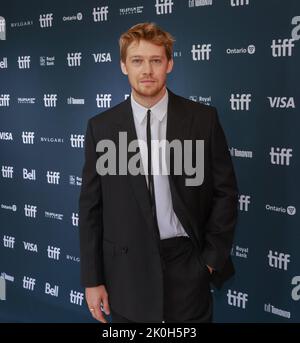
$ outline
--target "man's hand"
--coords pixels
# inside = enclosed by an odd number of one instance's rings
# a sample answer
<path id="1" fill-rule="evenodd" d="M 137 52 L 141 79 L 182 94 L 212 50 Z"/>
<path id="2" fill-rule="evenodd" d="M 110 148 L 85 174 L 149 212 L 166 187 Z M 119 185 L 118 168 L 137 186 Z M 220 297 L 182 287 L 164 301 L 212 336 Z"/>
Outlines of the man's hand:
<path id="1" fill-rule="evenodd" d="M 214 269 L 208 265 L 206 265 L 211 275 L 213 273 Z"/>
<path id="2" fill-rule="evenodd" d="M 93 317 L 97 320 L 104 323 L 108 323 L 107 322 L 104 317 L 103 313 L 100 308 L 100 303 L 101 305 L 102 303 L 105 314 L 108 315 L 110 314 L 110 309 L 108 301 L 108 295 L 106 289 L 104 285 L 99 285 L 101 286 L 93 287 L 89 287 L 85 289 L 85 294 L 88 307 Z"/>

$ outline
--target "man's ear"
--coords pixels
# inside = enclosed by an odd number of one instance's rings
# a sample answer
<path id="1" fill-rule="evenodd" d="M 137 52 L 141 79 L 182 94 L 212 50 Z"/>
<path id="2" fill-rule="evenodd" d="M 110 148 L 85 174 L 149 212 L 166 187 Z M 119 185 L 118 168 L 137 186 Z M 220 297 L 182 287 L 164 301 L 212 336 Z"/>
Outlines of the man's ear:
<path id="1" fill-rule="evenodd" d="M 173 59 L 172 59 L 168 61 L 167 73 L 170 73 L 172 71 L 174 63 Z"/>
<path id="2" fill-rule="evenodd" d="M 120 61 L 120 66 L 122 71 L 124 75 L 128 75 L 127 69 L 125 64 L 121 59 Z"/>

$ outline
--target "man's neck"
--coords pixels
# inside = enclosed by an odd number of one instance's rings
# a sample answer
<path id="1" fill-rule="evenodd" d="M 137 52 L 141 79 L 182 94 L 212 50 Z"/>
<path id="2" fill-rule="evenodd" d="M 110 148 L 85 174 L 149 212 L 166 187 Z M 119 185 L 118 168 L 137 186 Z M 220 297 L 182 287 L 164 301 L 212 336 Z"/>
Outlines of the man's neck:
<path id="1" fill-rule="evenodd" d="M 133 90 L 132 89 L 132 94 L 135 101 L 141 105 L 147 108 L 151 108 L 152 107 L 160 101 L 164 96 L 166 92 L 166 87 L 164 87 L 159 94 L 158 94 L 153 97 L 145 97 L 138 94 Z"/>

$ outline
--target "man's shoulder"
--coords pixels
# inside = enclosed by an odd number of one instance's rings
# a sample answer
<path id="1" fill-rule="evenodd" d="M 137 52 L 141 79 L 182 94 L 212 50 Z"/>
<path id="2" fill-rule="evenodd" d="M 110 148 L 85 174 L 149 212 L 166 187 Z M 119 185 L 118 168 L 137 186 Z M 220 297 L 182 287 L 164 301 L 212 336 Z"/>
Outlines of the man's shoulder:
<path id="1" fill-rule="evenodd" d="M 103 124 L 107 123 L 108 124 L 112 124 L 122 118 L 122 114 L 123 114 L 125 109 L 130 105 L 128 98 L 120 103 L 104 111 L 93 116 L 89 119 L 89 122 L 93 125 Z"/>
<path id="2" fill-rule="evenodd" d="M 191 114 L 196 116 L 200 115 L 205 116 L 210 116 L 215 115 L 217 111 L 215 107 L 210 105 L 209 105 L 189 99 L 171 92 L 169 89 L 169 91 L 170 97 L 174 103 L 177 109 L 180 106 L 186 110 Z"/>

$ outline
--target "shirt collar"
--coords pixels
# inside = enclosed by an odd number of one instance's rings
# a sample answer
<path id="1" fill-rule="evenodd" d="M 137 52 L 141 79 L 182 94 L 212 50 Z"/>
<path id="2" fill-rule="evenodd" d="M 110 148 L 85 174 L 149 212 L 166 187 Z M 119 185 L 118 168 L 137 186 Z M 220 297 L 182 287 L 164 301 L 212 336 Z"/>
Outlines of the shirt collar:
<path id="1" fill-rule="evenodd" d="M 167 112 L 168 102 L 168 91 L 166 88 L 166 91 L 163 97 L 160 101 L 150 108 L 151 111 L 156 118 L 160 121 L 162 121 Z M 146 116 L 147 112 L 149 108 L 147 108 L 136 102 L 136 101 L 133 97 L 133 96 L 131 92 L 131 104 L 134 116 L 135 116 L 139 123 L 140 124 L 142 123 Z"/>

